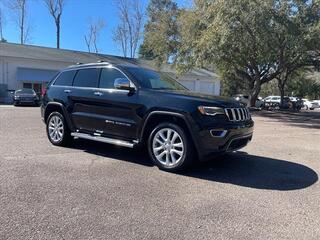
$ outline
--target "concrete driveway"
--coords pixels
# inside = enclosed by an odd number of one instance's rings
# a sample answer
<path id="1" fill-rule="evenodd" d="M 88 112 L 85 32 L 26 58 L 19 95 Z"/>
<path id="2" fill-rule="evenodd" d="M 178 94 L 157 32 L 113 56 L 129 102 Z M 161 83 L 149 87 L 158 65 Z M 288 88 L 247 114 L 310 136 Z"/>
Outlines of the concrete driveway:
<path id="1" fill-rule="evenodd" d="M 250 145 L 239 152 L 215 159 L 207 163 L 198 165 L 188 172 L 181 174 L 166 173 L 153 166 L 146 155 L 138 151 L 81 140 L 76 140 L 71 148 L 61 148 L 52 146 L 47 139 L 44 126 L 40 119 L 40 109 L 31 107 L 0 107 L 0 239 L 191 239 L 320 239 L 320 186 L 318 180 L 320 169 L 320 112 L 306 112 L 298 114 L 260 113 L 253 116 L 256 123 L 254 138 Z"/>

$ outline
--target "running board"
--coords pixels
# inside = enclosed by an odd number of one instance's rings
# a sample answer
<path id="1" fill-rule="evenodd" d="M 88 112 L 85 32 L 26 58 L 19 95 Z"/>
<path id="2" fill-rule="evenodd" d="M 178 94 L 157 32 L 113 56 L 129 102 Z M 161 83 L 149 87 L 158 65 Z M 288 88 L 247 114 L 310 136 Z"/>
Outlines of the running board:
<path id="1" fill-rule="evenodd" d="M 132 148 L 133 148 L 135 144 L 127 141 L 115 139 L 98 136 L 93 136 L 88 134 L 75 132 L 73 132 L 72 131 L 71 136 L 86 139 L 101 142 L 105 143 L 112 144 L 125 147 Z"/>

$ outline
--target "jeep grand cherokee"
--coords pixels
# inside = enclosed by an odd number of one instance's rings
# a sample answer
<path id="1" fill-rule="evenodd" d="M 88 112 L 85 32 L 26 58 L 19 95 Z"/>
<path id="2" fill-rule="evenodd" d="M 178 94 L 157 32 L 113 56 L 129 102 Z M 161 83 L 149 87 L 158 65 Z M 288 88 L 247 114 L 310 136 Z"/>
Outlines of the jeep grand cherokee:
<path id="1" fill-rule="evenodd" d="M 151 159 L 160 169 L 171 171 L 178 171 L 187 166 L 195 159 L 204 160 L 216 154 L 236 150 L 245 146 L 252 138 L 254 124 L 247 108 L 234 100 L 191 92 L 167 75 L 134 65 L 126 64 L 96 63 L 72 66 L 60 72 L 48 86 L 43 98 L 41 113 L 46 126 L 47 135 L 51 143 L 58 146 L 66 145 L 73 137 L 80 138 L 118 145 L 131 148 L 142 146 L 147 148 Z"/>

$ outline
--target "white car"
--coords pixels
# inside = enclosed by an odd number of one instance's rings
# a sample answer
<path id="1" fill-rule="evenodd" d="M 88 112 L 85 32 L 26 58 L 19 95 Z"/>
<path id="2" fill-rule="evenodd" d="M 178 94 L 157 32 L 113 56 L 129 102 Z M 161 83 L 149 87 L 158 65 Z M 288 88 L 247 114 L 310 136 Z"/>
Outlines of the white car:
<path id="1" fill-rule="evenodd" d="M 248 95 L 238 94 L 234 96 L 234 98 L 235 100 L 240 102 L 247 106 L 249 102 L 249 97 Z M 255 107 L 257 108 L 261 108 L 263 104 L 263 103 L 260 97 L 256 100 Z"/>
<path id="2" fill-rule="evenodd" d="M 309 101 L 308 99 L 302 99 L 303 101 L 304 106 L 308 111 L 308 109 L 313 110 L 316 108 L 320 108 L 320 100 Z"/>
<path id="3" fill-rule="evenodd" d="M 269 96 L 265 98 L 264 97 L 263 102 L 268 103 L 273 103 L 278 104 L 276 103 L 280 104 L 281 100 L 281 97 L 279 96 Z"/>

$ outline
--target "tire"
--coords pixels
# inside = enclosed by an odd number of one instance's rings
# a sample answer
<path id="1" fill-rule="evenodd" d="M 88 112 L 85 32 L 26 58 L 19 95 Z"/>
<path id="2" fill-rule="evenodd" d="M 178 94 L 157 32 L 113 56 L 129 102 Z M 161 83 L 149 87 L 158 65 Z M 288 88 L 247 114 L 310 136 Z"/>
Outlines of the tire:
<path id="1" fill-rule="evenodd" d="M 47 136 L 49 140 L 53 145 L 58 146 L 67 146 L 70 142 L 72 138 L 70 134 L 70 131 L 67 125 L 64 117 L 61 113 L 57 112 L 52 112 L 49 116 L 46 123 L 46 128 Z"/>
<path id="2" fill-rule="evenodd" d="M 159 169 L 167 171 L 174 172 L 180 171 L 188 167 L 192 162 L 194 155 L 194 147 L 192 143 L 187 136 L 186 132 L 182 128 L 175 124 L 171 123 L 162 123 L 154 128 L 148 140 L 148 151 L 151 158 L 155 165 L 157 165 Z M 168 133 L 169 135 L 169 141 L 168 138 Z"/>

